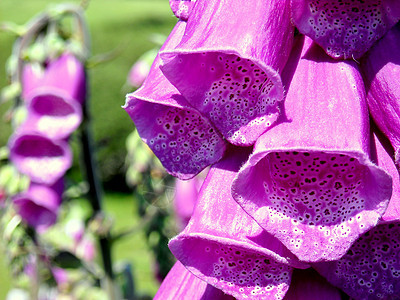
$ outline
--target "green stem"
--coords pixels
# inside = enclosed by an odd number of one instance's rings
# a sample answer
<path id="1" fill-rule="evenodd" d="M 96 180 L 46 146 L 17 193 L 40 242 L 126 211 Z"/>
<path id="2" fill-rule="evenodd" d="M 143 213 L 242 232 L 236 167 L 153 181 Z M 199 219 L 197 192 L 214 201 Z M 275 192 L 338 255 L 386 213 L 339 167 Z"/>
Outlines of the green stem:
<path id="1" fill-rule="evenodd" d="M 39 270 L 40 256 L 40 247 L 38 243 L 36 231 L 32 228 L 28 227 L 27 231 L 27 235 L 31 238 L 33 245 L 34 262 L 33 265 L 34 270 L 34 274 L 31 278 L 30 287 L 31 287 L 30 292 L 30 296 L 32 300 L 38 300 L 39 298 L 39 289 L 41 282 L 40 274 Z"/>
<path id="2" fill-rule="evenodd" d="M 87 101 L 83 108 L 84 116 L 84 120 L 82 124 L 82 128 L 81 139 L 84 164 L 86 171 L 86 178 L 89 185 L 89 199 L 93 212 L 93 216 L 95 216 L 102 213 L 102 188 L 99 180 L 97 176 L 95 161 L 93 155 L 94 152 L 91 132 L 90 127 L 90 118 L 87 107 L 88 106 Z M 110 300 L 115 298 L 113 287 L 113 283 L 114 275 L 112 266 L 111 249 L 111 245 L 109 237 L 100 237 L 99 240 L 100 248 L 102 256 L 102 260 L 106 276 L 107 285 L 111 285 L 108 288 L 109 296 Z"/>

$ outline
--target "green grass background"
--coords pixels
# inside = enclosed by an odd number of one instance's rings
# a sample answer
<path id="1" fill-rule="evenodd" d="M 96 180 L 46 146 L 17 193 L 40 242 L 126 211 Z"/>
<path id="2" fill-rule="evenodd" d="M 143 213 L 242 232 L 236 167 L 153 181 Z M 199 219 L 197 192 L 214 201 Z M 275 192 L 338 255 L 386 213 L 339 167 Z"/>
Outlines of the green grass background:
<path id="1" fill-rule="evenodd" d="M 116 220 L 115 229 L 128 227 L 141 223 L 136 213 L 136 204 L 131 194 L 114 192 L 124 186 L 124 179 L 125 139 L 134 127 L 126 112 L 121 108 L 125 100 L 125 93 L 122 89 L 131 66 L 143 52 L 156 46 L 149 40 L 149 35 L 157 33 L 168 35 L 176 21 L 169 7 L 168 0 L 92 0 L 89 4 L 86 14 L 92 39 L 92 51 L 93 55 L 109 52 L 117 48 L 120 52 L 116 58 L 89 70 L 90 101 L 93 129 L 101 177 L 106 187 L 105 208 Z M 127 260 L 133 264 L 137 290 L 141 293 L 153 295 L 157 289 L 158 285 L 154 279 L 151 268 L 151 258 L 146 246 L 143 235 L 139 233 L 134 236 L 125 239 L 115 245 L 113 252 L 114 261 Z M 51 3 L 60 3 L 66 1 L 24 0 L 0 0 L 0 21 L 11 21 L 19 24 L 23 24 Z M 0 32 L 0 87 L 4 87 L 7 83 L 4 66 L 7 58 L 10 54 L 14 38 L 10 33 Z M 0 258 L 0 299 L 4 299 L 12 281 L 3 258 Z M 11 127 L 0 120 L 0 146 L 5 145 L 11 133 Z M 0 119 L 4 114 L 10 104 L 0 106 Z M 76 166 L 71 173 L 78 172 Z"/>

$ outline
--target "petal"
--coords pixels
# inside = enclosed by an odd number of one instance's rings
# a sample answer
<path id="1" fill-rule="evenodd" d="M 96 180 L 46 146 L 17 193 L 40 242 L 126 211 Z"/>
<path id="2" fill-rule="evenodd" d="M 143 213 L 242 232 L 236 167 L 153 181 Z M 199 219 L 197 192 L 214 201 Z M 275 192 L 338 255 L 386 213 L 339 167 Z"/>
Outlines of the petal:
<path id="1" fill-rule="evenodd" d="M 208 284 L 204 281 L 198 278 L 191 273 L 178 261 L 174 265 L 161 285 L 157 293 L 153 299 L 156 300 L 173 300 L 180 299 L 203 300 L 209 299 L 222 300 L 233 300 L 234 298 L 228 295 Z"/>
<path id="2" fill-rule="evenodd" d="M 323 53 L 321 49 L 307 38 L 300 61 L 296 61 L 302 44 L 299 39 L 285 75 L 295 72 L 288 90 L 285 106 L 288 122 L 275 127 L 266 133 L 257 141 L 254 152 L 238 174 L 233 184 L 233 196 L 244 209 L 265 229 L 276 237 L 301 260 L 311 262 L 326 260 L 334 260 L 340 258 L 357 238 L 376 224 L 384 212 L 391 195 L 391 177 L 370 161 L 370 131 L 362 79 L 353 62 L 335 62 Z"/>
<path id="3" fill-rule="evenodd" d="M 52 139 L 63 139 L 69 137 L 79 126 L 82 120 L 82 110 L 80 104 L 61 91 L 52 87 L 44 89 L 41 88 L 31 93 L 28 99 L 28 114 L 25 126 L 37 131 L 43 135 Z"/>
<path id="4" fill-rule="evenodd" d="M 34 63 L 27 63 L 23 66 L 22 77 L 22 97 L 25 101 L 29 97 L 30 93 L 36 89 L 41 86 L 41 83 L 44 79 L 45 74 L 45 70 L 38 64 Z"/>
<path id="5" fill-rule="evenodd" d="M 378 166 L 384 170 L 391 175 L 393 184 L 393 189 L 389 204 L 385 212 L 380 221 L 381 223 L 385 222 L 389 222 L 397 220 L 400 220 L 400 181 L 399 174 L 397 171 L 393 161 L 391 157 L 387 152 L 379 140 L 375 139 L 376 143 L 377 155 Z M 386 142 L 385 140 L 382 142 Z"/>
<path id="6" fill-rule="evenodd" d="M 325 49 L 327 54 L 334 58 L 355 59 L 359 58 L 378 40 L 385 35 L 388 30 L 397 23 L 400 18 L 400 2 L 396 0 L 341 1 L 339 0 L 291 0 L 291 7 L 293 22 L 300 32 L 310 37 Z"/>
<path id="7" fill-rule="evenodd" d="M 289 290 L 285 296 L 284 300 L 307 300 L 312 299 L 335 300 L 341 300 L 341 294 L 340 290 L 331 285 L 313 269 L 309 268 L 310 269 L 303 270 L 295 269 L 292 276 L 292 279 Z"/>
<path id="8" fill-rule="evenodd" d="M 356 299 L 398 299 L 400 292 L 400 260 L 399 256 L 400 240 L 400 223 L 394 222 L 392 223 L 382 224 L 372 229 L 359 238 L 345 255 L 337 261 L 327 262 L 314 264 L 313 267 L 332 284 L 340 288 L 350 296 Z"/>
<path id="9" fill-rule="evenodd" d="M 58 215 L 58 211 L 62 201 L 63 182 L 60 180 L 52 186 L 48 186 L 39 184 L 32 183 L 26 192 L 16 195 L 13 199 L 13 203 L 18 213 L 26 223 L 40 231 L 44 230 L 55 223 Z"/>
<path id="10" fill-rule="evenodd" d="M 249 152 L 245 149 L 229 154 L 226 158 L 212 167 L 202 186 L 192 218 L 184 231 L 170 241 L 169 246 L 172 252 L 183 265 L 196 276 L 237 299 L 244 299 L 248 296 L 259 299 L 269 299 L 274 296 L 278 299 L 282 299 L 289 286 L 292 269 L 292 266 L 305 268 L 309 265 L 302 264 L 276 239 L 263 230 L 253 219 L 242 210 L 232 198 L 230 191 L 231 182 L 240 166 L 247 157 Z"/>
<path id="11" fill-rule="evenodd" d="M 267 130 L 277 119 L 280 113 L 278 104 L 283 100 L 283 91 L 279 73 L 285 65 L 292 45 L 293 29 L 289 19 L 288 1 L 269 1 L 267 5 L 264 1 L 241 1 L 214 0 L 196 2 L 188 22 L 184 37 L 176 49 L 161 52 L 162 64 L 161 69 L 168 79 L 191 104 L 212 122 L 228 141 L 236 145 L 252 145 L 258 136 Z"/>
<path id="12" fill-rule="evenodd" d="M 196 1 L 197 0 L 169 0 L 169 3 L 172 10 L 175 16 L 181 20 L 187 21 L 193 7 Z"/>
<path id="13" fill-rule="evenodd" d="M 46 69 L 45 79 L 43 83 L 43 88 L 51 87 L 62 91 L 68 95 L 68 97 L 82 104 L 85 100 L 86 96 L 86 77 L 84 65 L 73 55 L 69 53 L 65 53 L 56 59 L 57 60 L 52 61 Z"/>
<path id="14" fill-rule="evenodd" d="M 389 31 L 368 53 L 363 60 L 361 65 L 366 82 L 368 94 L 367 100 L 371 115 L 381 131 L 388 137 L 395 151 L 395 158 L 398 169 L 400 172 L 400 84 L 398 79 L 400 76 L 400 23 Z"/>
<path id="15" fill-rule="evenodd" d="M 181 179 L 190 179 L 207 166 L 221 159 L 226 147 L 226 143 L 217 131 L 199 112 L 192 108 L 173 86 L 166 79 L 158 68 L 160 62 L 159 55 L 152 67 L 148 77 L 142 87 L 134 93 L 127 95 L 127 100 L 124 108 L 133 120 L 141 137 L 149 146 L 169 173 Z M 177 43 L 184 32 L 185 23 L 179 21 L 163 48 L 167 48 Z"/>
<path id="16" fill-rule="evenodd" d="M 10 155 L 10 159 L 19 171 L 29 177 L 33 181 L 37 183 L 52 184 L 62 177 L 72 164 L 72 154 L 67 142 L 52 140 L 44 136 L 25 128 L 22 128 L 13 135 L 9 142 Z"/>

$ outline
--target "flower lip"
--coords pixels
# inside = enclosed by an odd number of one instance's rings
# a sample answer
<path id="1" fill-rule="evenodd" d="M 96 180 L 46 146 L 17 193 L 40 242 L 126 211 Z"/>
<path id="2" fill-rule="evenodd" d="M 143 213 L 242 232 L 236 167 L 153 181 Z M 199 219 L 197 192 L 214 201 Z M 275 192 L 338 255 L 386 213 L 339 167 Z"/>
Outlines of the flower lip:
<path id="1" fill-rule="evenodd" d="M 385 35 L 386 32 L 400 20 L 400 3 L 396 0 L 372 0 L 362 1 L 314 0 L 291 0 L 291 9 L 293 22 L 300 32 L 310 37 L 320 45 L 325 50 L 327 54 L 334 58 L 357 59 L 364 55 L 375 42 Z"/>
<path id="2" fill-rule="evenodd" d="M 61 197 L 63 190 L 63 180 L 60 180 L 51 186 L 48 186 L 40 184 L 32 183 L 27 191 L 17 195 L 13 199 L 13 203 L 16 207 L 18 212 L 21 216 L 29 225 L 34 227 L 39 230 L 43 230 L 54 224 L 57 218 L 59 208 L 62 201 Z"/>
<path id="3" fill-rule="evenodd" d="M 126 102 L 123 107 L 133 120 L 140 136 L 144 140 L 159 159 L 169 173 L 181 179 L 189 179 L 193 177 L 206 167 L 222 158 L 226 147 L 226 143 L 214 126 L 195 109 L 186 100 L 166 78 L 159 69 L 160 59 L 158 54 L 148 76 L 141 88 L 133 93 L 127 95 Z M 178 43 L 184 32 L 185 23 L 180 20 L 161 49 L 172 47 Z"/>
<path id="4" fill-rule="evenodd" d="M 37 204 L 31 199 L 27 197 L 20 196 L 14 200 L 14 205 L 17 209 L 18 213 L 22 218 L 24 220 L 31 226 L 35 228 L 39 231 L 42 231 L 49 227 L 55 223 L 57 219 L 57 215 L 54 211 L 42 206 Z"/>
<path id="5" fill-rule="evenodd" d="M 170 80 L 188 99 L 191 104 L 211 121 L 230 143 L 242 146 L 248 146 L 253 144 L 258 136 L 274 124 L 280 115 L 279 103 L 283 101 L 283 89 L 279 74 L 261 61 L 254 62 L 253 60 L 242 57 L 234 50 L 227 50 L 213 51 L 201 49 L 191 51 L 182 51 L 178 50 L 161 52 L 160 56 L 163 62 L 160 67 Z M 171 72 L 177 72 L 172 79 Z M 184 72 L 189 68 L 191 73 Z M 183 86 L 184 82 L 188 86 Z M 191 88 L 196 85 L 196 89 Z"/>
<path id="6" fill-rule="evenodd" d="M 53 94 L 49 93 L 43 94 L 41 93 L 32 98 L 31 102 L 31 107 L 33 111 L 40 115 L 52 115 L 58 117 L 66 116 L 74 112 L 73 108 L 70 106 L 68 104 L 63 98 Z"/>
<path id="7" fill-rule="evenodd" d="M 260 233 L 259 238 L 255 236 L 250 236 L 242 240 L 229 237 L 230 236 L 224 237 L 202 232 L 196 232 L 184 231 L 170 241 L 169 246 L 173 253 L 179 253 L 182 249 L 195 248 L 201 249 L 204 255 L 211 255 L 212 251 L 209 249 L 214 249 L 216 254 L 226 255 L 225 251 L 241 257 L 256 257 L 264 259 L 267 258 L 273 260 L 275 263 L 297 268 L 301 269 L 305 269 L 309 267 L 309 264 L 301 262 L 274 238 L 265 232 Z M 270 242 L 270 245 L 261 246 L 257 243 L 261 240 Z M 191 256 L 196 257 L 197 255 L 192 252 Z M 220 249 L 230 249 L 229 250 L 217 250 Z M 251 242 L 254 238 L 255 242 Z"/>
<path id="8" fill-rule="evenodd" d="M 314 268 L 331 283 L 346 292 L 350 297 L 369 300 L 376 299 L 397 299 L 400 292 L 400 261 L 398 253 L 400 246 L 400 225 L 398 221 L 378 225 L 362 235 L 350 248 L 344 256 L 335 261 L 313 264 Z"/>
<path id="9" fill-rule="evenodd" d="M 34 131 L 32 131 L 26 128 L 22 128 L 9 140 L 10 158 L 20 172 L 30 177 L 30 179 L 38 183 L 52 184 L 62 177 L 66 171 L 72 164 L 72 153 L 67 143 L 61 140 L 56 141 L 48 138 Z"/>
<path id="10" fill-rule="evenodd" d="M 63 91 L 56 88 L 48 87 L 37 88 L 27 99 L 28 105 L 28 115 L 26 121 L 26 126 L 31 128 L 50 138 L 61 139 L 69 137 L 79 126 L 82 120 L 82 109 L 79 103 L 72 99 Z"/>
<path id="11" fill-rule="evenodd" d="M 365 154 L 357 152 L 350 152 L 328 151 L 324 149 L 311 149 L 287 148 L 279 152 L 275 151 L 257 153 L 251 157 L 241 170 L 233 184 L 234 197 L 259 222 L 261 226 L 276 237 L 302 260 L 310 262 L 325 260 L 334 260 L 340 258 L 357 238 L 364 232 L 375 225 L 386 210 L 391 193 L 391 179 L 384 171 L 373 164 Z M 259 180 L 260 184 L 253 184 L 255 177 Z M 245 193 L 244 187 L 252 191 L 252 193 Z M 246 201 L 252 201 L 251 205 Z"/>
<path id="12" fill-rule="evenodd" d="M 251 295 L 260 299 L 269 299 L 272 295 L 277 297 L 277 299 L 282 299 L 288 288 L 292 271 L 292 267 L 279 261 L 275 260 L 276 256 L 266 249 L 264 254 L 261 248 L 253 252 L 248 250 L 248 246 L 242 247 L 230 239 L 216 238 L 210 235 L 197 235 L 184 235 L 170 241 L 169 247 L 175 255 L 181 251 L 185 253 L 190 252 L 190 258 L 185 256 L 185 254 L 178 254 L 178 258 L 186 267 L 191 272 L 198 277 L 238 299 L 245 299 L 245 295 Z M 179 248 L 174 247 L 179 243 Z"/>

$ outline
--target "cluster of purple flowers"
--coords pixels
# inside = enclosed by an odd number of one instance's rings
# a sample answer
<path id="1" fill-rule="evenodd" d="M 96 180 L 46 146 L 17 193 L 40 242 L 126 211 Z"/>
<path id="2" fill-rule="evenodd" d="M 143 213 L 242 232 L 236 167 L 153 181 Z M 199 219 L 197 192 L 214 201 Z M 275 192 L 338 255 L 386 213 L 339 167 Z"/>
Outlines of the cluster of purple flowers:
<path id="1" fill-rule="evenodd" d="M 400 2 L 395 0 L 284 0 L 258 1 L 206 0 L 188 1 L 170 0 L 171 6 L 179 21 L 158 54 L 142 87 L 128 96 L 124 107 L 133 120 L 140 135 L 158 157 L 168 172 L 181 179 L 190 179 L 207 166 L 212 165 L 199 193 L 193 214 L 186 228 L 169 242 L 169 247 L 179 261 L 172 270 L 156 295 L 156 299 L 258 299 L 340 299 L 343 292 L 355 299 L 400 299 L 400 185 L 399 181 L 400 133 Z"/>
<path id="2" fill-rule="evenodd" d="M 43 230 L 54 224 L 57 218 L 57 213 L 61 203 L 64 186 L 63 176 L 72 164 L 72 154 L 68 141 L 70 136 L 78 127 L 82 120 L 82 107 L 86 94 L 85 70 L 83 65 L 73 54 L 65 53 L 57 58 L 47 62 L 45 66 L 33 62 L 24 64 L 22 75 L 22 98 L 27 111 L 26 118 L 13 134 L 9 141 L 10 159 L 19 171 L 29 177 L 30 183 L 28 190 L 15 196 L 13 202 L 17 211 L 28 224 L 38 230 Z"/>

